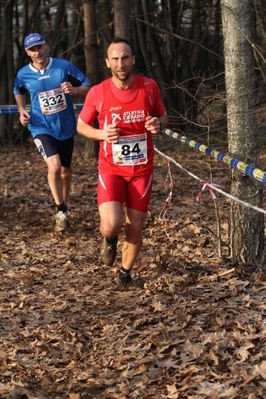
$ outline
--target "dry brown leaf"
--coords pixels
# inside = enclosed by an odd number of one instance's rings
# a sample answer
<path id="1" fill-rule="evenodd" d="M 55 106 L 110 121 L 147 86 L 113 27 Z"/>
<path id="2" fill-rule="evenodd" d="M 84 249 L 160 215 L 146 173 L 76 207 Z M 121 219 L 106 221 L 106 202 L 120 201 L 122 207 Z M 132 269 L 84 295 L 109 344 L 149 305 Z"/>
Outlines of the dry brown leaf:
<path id="1" fill-rule="evenodd" d="M 171 235 L 172 243 L 157 219 L 164 200 L 160 186 L 164 182 L 168 168 L 160 157 L 155 156 L 155 188 L 149 210 L 150 218 L 143 233 L 143 248 L 134 268 L 134 274 L 139 273 L 144 280 L 144 289 L 128 292 L 119 291 L 116 282 L 117 272 L 121 262 L 121 253 L 124 231 L 120 234 L 116 267 L 108 268 L 102 265 L 99 258 L 101 238 L 95 193 L 97 186 L 97 160 L 84 160 L 83 147 L 77 138 L 73 164 L 72 190 L 69 202 L 72 231 L 59 236 L 53 232 L 54 207 L 47 185 L 45 166 L 42 159 L 37 156 L 32 141 L 24 148 L 3 149 L 0 181 L 0 398 L 8 399 L 15 382 L 29 396 L 45 399 L 97 399 L 157 399 L 189 398 L 194 399 L 249 398 L 266 397 L 266 371 L 265 360 L 266 324 L 265 283 L 263 274 L 251 267 L 238 267 L 227 260 L 218 258 L 216 237 L 209 232 L 216 231 L 216 220 L 208 196 L 202 196 L 200 204 L 195 202 L 195 183 L 175 169 L 172 205 L 165 218 L 167 232 Z M 179 161 L 198 170 L 199 175 L 203 174 L 202 159 L 196 154 L 186 153 L 184 149 L 178 152 Z M 228 203 L 222 197 L 219 201 L 223 243 L 228 241 Z M 224 177 L 225 169 L 220 163 L 215 170 L 219 179 Z M 223 246 L 223 252 L 227 254 L 227 248 Z"/>
<path id="2" fill-rule="evenodd" d="M 255 365 L 254 370 L 256 374 L 261 376 L 265 381 L 266 379 L 266 360 L 263 361 L 259 364 Z"/>
<path id="3" fill-rule="evenodd" d="M 250 355 L 249 349 L 254 347 L 255 346 L 251 343 L 247 343 L 247 344 L 242 346 L 239 348 L 237 348 L 235 352 L 237 357 L 243 362 L 247 360 Z"/>

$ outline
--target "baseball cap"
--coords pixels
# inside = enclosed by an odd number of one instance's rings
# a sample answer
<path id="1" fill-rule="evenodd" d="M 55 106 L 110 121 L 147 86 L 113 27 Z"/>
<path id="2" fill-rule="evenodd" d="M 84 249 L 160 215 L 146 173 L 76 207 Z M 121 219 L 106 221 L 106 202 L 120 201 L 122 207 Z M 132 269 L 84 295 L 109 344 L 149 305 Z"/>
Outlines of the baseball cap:
<path id="1" fill-rule="evenodd" d="M 36 33 L 30 33 L 24 40 L 24 45 L 25 49 L 28 49 L 36 45 L 41 45 L 45 43 L 45 42 L 43 38 L 40 34 Z"/>

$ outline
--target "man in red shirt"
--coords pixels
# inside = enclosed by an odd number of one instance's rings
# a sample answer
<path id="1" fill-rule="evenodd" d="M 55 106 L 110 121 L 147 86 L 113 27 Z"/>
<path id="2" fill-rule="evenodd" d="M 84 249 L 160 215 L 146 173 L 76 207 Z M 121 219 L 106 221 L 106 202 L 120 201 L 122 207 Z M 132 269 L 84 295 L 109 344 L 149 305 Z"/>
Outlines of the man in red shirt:
<path id="1" fill-rule="evenodd" d="M 130 273 L 142 246 L 142 231 L 151 196 L 153 173 L 153 162 L 154 152 L 152 134 L 158 133 L 168 125 L 168 119 L 165 108 L 162 102 L 159 87 L 154 80 L 133 74 L 132 69 L 135 62 L 135 57 L 131 45 L 126 39 L 117 37 L 108 46 L 106 56 L 106 66 L 111 69 L 112 77 L 91 88 L 87 96 L 82 110 L 79 116 L 77 127 L 78 132 L 87 138 L 100 141 L 100 147 L 98 167 L 99 174 L 98 181 L 98 205 L 100 217 L 100 230 L 103 236 L 103 243 L 101 249 L 101 258 L 104 264 L 112 266 L 116 257 L 118 237 L 123 224 L 123 203 L 126 209 L 124 232 L 125 238 L 122 249 L 122 263 L 119 273 L 120 286 L 125 289 L 135 286 Z M 94 117 L 98 118 L 99 128 L 93 127 Z"/>

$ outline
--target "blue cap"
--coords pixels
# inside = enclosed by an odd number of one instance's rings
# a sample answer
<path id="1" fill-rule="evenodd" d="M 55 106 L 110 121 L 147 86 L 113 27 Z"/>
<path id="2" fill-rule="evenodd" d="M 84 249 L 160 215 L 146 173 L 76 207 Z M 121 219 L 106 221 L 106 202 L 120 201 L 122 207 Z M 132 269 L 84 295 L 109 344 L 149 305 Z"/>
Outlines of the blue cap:
<path id="1" fill-rule="evenodd" d="M 36 33 L 30 33 L 24 40 L 24 45 L 25 49 L 28 49 L 32 47 L 37 45 L 41 45 L 45 43 L 44 39 L 43 38 L 40 34 Z"/>

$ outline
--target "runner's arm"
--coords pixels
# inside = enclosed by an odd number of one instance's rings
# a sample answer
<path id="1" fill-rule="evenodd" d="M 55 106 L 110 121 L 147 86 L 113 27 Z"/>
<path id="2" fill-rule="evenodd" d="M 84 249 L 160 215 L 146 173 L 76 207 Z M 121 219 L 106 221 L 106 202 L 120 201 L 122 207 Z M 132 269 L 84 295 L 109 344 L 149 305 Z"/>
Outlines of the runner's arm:
<path id="1" fill-rule="evenodd" d="M 84 123 L 81 119 L 82 118 L 78 118 L 77 127 L 77 129 L 78 133 L 89 139 L 100 141 L 104 140 L 110 143 L 114 143 L 118 142 L 119 136 L 121 129 L 116 127 L 116 125 L 114 124 L 107 125 L 105 129 L 98 129 L 93 127 L 92 125 Z"/>
<path id="2" fill-rule="evenodd" d="M 165 115 L 163 115 L 159 118 L 160 124 L 160 131 L 164 130 L 168 125 L 168 117 L 165 113 Z"/>
<path id="3" fill-rule="evenodd" d="M 78 86 L 75 86 L 71 83 L 73 82 L 64 82 L 60 84 L 62 85 L 61 86 L 64 92 L 64 93 L 69 94 L 72 96 L 75 96 L 86 97 L 87 94 L 89 90 L 89 86 L 82 85 Z"/>
<path id="4" fill-rule="evenodd" d="M 25 108 L 26 104 L 26 94 L 15 94 L 15 99 L 18 106 L 20 117 L 20 121 L 23 126 L 26 126 L 29 122 L 30 118 L 30 114 L 27 112 Z"/>

